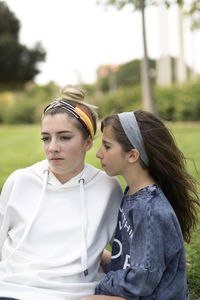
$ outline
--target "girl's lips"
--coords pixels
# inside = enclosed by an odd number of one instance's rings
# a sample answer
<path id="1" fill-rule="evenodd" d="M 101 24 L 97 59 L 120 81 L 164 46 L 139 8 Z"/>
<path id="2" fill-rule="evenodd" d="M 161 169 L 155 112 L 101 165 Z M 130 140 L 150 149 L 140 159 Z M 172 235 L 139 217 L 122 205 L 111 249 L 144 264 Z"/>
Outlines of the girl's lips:
<path id="1" fill-rule="evenodd" d="M 52 158 L 49 160 L 54 161 L 59 161 L 64 159 L 61 158 Z"/>

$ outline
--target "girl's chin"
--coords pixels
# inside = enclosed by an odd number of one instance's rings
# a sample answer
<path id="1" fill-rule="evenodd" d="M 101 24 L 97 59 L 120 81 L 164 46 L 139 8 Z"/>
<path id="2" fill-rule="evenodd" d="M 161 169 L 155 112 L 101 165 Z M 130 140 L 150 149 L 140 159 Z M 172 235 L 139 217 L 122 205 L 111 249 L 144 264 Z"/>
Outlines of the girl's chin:
<path id="1" fill-rule="evenodd" d="M 115 174 L 111 171 L 105 168 L 104 167 L 104 171 L 105 171 L 107 175 L 112 176 L 116 176 L 116 174 Z"/>

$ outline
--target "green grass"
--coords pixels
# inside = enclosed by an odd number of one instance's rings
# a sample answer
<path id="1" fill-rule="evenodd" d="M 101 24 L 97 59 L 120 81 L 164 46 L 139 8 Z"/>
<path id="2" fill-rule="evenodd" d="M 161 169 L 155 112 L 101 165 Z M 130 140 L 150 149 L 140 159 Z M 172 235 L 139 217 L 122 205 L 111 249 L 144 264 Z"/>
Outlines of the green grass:
<path id="1" fill-rule="evenodd" d="M 28 125 L 6 126 L 0 126 L 0 151 L 1 155 L 0 168 L 0 190 L 9 174 L 18 168 L 22 168 L 30 165 L 40 160 L 44 159 L 44 156 L 42 148 L 42 143 L 40 139 L 40 125 Z M 187 166 L 189 173 L 199 181 L 200 175 L 200 123 L 184 123 L 170 124 L 169 122 L 168 126 L 175 137 L 177 142 L 177 144 L 187 158 Z M 187 269 L 187 274 L 190 290 L 190 300 L 197 300 L 200 296 L 200 224 L 198 224 L 198 229 L 193 235 L 192 242 L 188 245 L 186 245 L 186 258 L 190 265 Z M 95 138 L 93 147 L 87 154 L 86 161 L 99 168 L 100 168 L 100 163 L 95 155 L 101 144 L 101 134 L 99 131 L 96 138 Z M 120 178 L 123 188 L 125 185 L 124 181 Z"/>
<path id="2" fill-rule="evenodd" d="M 0 151 L 1 155 L 0 168 L 0 191 L 3 184 L 10 173 L 19 168 L 22 168 L 28 166 L 37 161 L 44 159 L 44 155 L 42 149 L 42 143 L 40 139 L 40 127 L 37 125 L 17 125 L 13 126 L 0 126 Z"/>
<path id="3" fill-rule="evenodd" d="M 172 132 L 176 139 L 178 147 L 181 149 L 187 159 L 187 168 L 190 174 L 195 177 L 197 181 L 199 181 L 200 175 L 200 123 L 181 123 L 169 126 Z M 185 244 L 186 252 L 186 256 L 187 262 L 191 265 L 187 267 L 187 276 L 189 284 L 190 290 L 190 300 L 195 300 L 200 299 L 200 223 L 198 223 L 197 229 L 193 234 L 192 240 L 190 244 Z"/>
<path id="4" fill-rule="evenodd" d="M 187 168 L 190 174 L 196 178 L 196 180 L 199 180 L 200 176 L 200 150 L 199 152 L 200 146 L 200 123 L 176 123 L 178 124 L 173 124 L 168 126 L 170 129 L 176 140 L 178 146 L 184 154 L 187 159 Z"/>

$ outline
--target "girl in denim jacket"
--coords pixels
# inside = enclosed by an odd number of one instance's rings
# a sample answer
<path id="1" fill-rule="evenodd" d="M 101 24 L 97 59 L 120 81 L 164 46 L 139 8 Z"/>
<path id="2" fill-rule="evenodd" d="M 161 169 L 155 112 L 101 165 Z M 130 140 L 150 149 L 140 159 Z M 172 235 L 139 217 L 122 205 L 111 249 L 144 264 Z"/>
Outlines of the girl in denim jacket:
<path id="1" fill-rule="evenodd" d="M 110 116 L 103 120 L 101 127 L 103 134 L 102 145 L 97 154 L 105 171 L 111 176 L 119 175 L 123 176 L 127 184 L 119 212 L 117 226 L 112 246 L 112 254 L 110 259 L 108 252 L 104 253 L 102 262 L 107 262 L 104 269 L 106 273 L 105 277 L 97 286 L 94 296 L 82 298 L 82 300 L 140 299 L 149 300 L 189 300 L 186 276 L 186 267 L 184 241 L 189 242 L 191 237 L 191 231 L 195 228 L 197 221 L 197 206 L 199 202 L 195 181 L 187 172 L 185 166 L 185 159 L 182 153 L 177 147 L 172 136 L 160 119 L 148 112 L 139 110 L 134 112 L 127 112 Z"/>

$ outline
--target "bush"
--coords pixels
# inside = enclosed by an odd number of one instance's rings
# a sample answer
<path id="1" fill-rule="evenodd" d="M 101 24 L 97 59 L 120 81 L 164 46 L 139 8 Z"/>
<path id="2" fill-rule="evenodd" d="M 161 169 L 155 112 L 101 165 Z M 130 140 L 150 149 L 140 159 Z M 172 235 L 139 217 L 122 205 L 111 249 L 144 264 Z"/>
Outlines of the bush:
<path id="1" fill-rule="evenodd" d="M 168 121 L 195 121 L 200 120 L 200 80 L 196 82 L 190 82 L 181 86 L 174 85 L 168 88 L 154 87 L 154 91 L 156 102 L 156 109 L 161 118 Z M 0 101 L 0 123 L 35 123 L 40 121 L 42 112 L 45 106 L 59 96 L 60 92 L 58 87 L 53 82 L 45 86 L 29 85 L 24 92 L 19 93 L 14 97 L 14 101 L 11 103 L 4 103 Z M 99 117 L 102 118 L 111 113 L 119 113 L 123 111 L 128 111 L 140 109 L 142 108 L 142 93 L 140 85 L 128 87 L 122 87 L 114 92 L 100 92 L 97 85 L 87 86 L 82 85 L 88 92 L 86 101 L 99 107 Z"/>
<path id="2" fill-rule="evenodd" d="M 200 81 L 195 82 L 190 82 L 182 86 L 174 85 L 170 87 L 159 87 L 155 86 L 154 88 L 155 102 L 157 111 L 161 118 L 168 121 L 195 121 L 200 120 Z M 101 118 L 109 114 L 114 113 L 118 113 L 123 111 L 127 111 L 134 110 L 142 108 L 142 96 L 141 85 L 136 86 L 119 88 L 116 92 L 110 92 L 102 93 L 92 99 L 92 103 L 99 106 L 99 114 Z"/>
<path id="3" fill-rule="evenodd" d="M 34 123 L 35 119 L 34 120 L 34 115 L 36 106 L 35 103 L 26 101 L 20 101 L 11 107 L 6 107 L 5 111 L 4 109 L 4 114 L 3 119 L 4 123 L 11 124 L 30 123 Z"/>
<path id="4" fill-rule="evenodd" d="M 156 110 L 157 109 L 158 112 L 162 119 L 169 121 L 170 121 L 174 120 L 175 112 L 175 106 L 178 90 L 177 92 L 177 88 L 173 88 L 169 87 L 171 88 L 155 88 Z"/>
<path id="5" fill-rule="evenodd" d="M 119 89 L 116 93 L 110 93 L 104 94 L 103 99 L 103 101 L 99 103 L 99 116 L 102 118 L 109 114 L 114 113 L 119 113 L 123 111 L 131 110 L 135 110 L 141 108 L 141 88 L 140 86 L 137 86 L 133 87 Z"/>
<path id="6" fill-rule="evenodd" d="M 167 88 L 155 88 L 156 102 L 157 111 L 162 118 L 169 121 L 195 121 L 200 120 L 200 81 L 195 82 L 190 82 L 181 86 L 174 86 Z"/>
<path id="7" fill-rule="evenodd" d="M 192 82 L 185 85 L 180 89 L 176 103 L 176 109 L 175 116 L 174 116 L 176 120 L 184 120 L 189 121 L 194 120 L 192 121 L 200 120 L 200 82 L 195 82 L 197 83 Z"/>
<path id="8" fill-rule="evenodd" d="M 40 121 L 42 112 L 45 106 L 59 96 L 59 88 L 52 81 L 50 83 L 44 86 L 38 86 L 33 84 L 27 85 L 24 91 L 13 93 L 14 97 L 14 101 L 12 103 L 0 104 L 0 122 L 10 124 L 31 123 L 35 123 Z"/>

